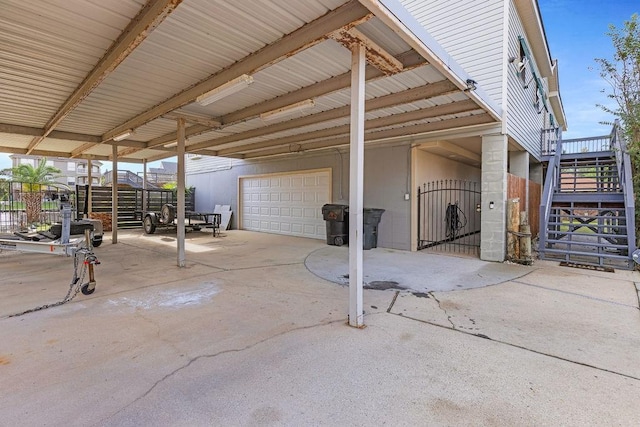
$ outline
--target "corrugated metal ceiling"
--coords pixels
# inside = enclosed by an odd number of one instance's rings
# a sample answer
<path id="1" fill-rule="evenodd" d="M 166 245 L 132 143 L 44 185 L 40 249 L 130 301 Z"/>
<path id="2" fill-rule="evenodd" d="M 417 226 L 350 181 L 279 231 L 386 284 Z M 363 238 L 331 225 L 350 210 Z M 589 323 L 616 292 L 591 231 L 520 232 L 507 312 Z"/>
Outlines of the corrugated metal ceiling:
<path id="1" fill-rule="evenodd" d="M 122 62 L 116 62 L 74 108 L 60 110 L 98 63 L 110 59 L 104 56 L 137 16 L 143 16 L 156 2 L 105 0 L 90 2 L 84 0 L 50 1 L 0 0 L 0 151 L 9 152 L 84 157 L 108 160 L 115 142 L 103 136 L 130 121 L 137 123 L 134 134 L 118 144 L 125 160 L 157 159 L 174 155 L 163 148 L 175 141 L 176 122 L 153 113 L 148 119 L 136 117 L 164 103 L 186 115 L 193 114 L 222 122 L 222 128 L 217 130 L 189 122 L 187 148 L 196 147 L 210 154 L 220 149 L 241 146 L 259 141 L 295 140 L 297 135 L 306 140 L 304 134 L 349 124 L 349 115 L 268 132 L 272 123 L 256 117 L 262 112 L 304 99 L 306 92 L 312 93 L 316 103 L 315 109 L 295 115 L 293 120 L 347 106 L 351 103 L 348 82 L 351 56 L 349 50 L 329 37 L 333 29 L 330 19 L 324 25 L 326 35 L 299 50 L 294 44 L 285 44 L 293 50 L 264 66 L 257 64 L 258 71 L 253 74 L 254 83 L 244 90 L 207 106 L 196 104 L 193 98 L 178 101 L 182 93 L 214 75 L 254 60 L 260 48 L 288 43 L 285 35 L 313 26 L 313 21 L 339 8 L 340 13 L 366 16 L 365 6 L 344 0 L 299 0 L 295 2 L 242 0 L 233 1 L 183 0 L 174 8 L 169 0 L 160 20 L 150 22 L 145 30 L 157 25 L 152 31 L 138 35 L 142 42 L 125 50 Z M 384 78 L 377 77 L 366 82 L 366 98 L 373 100 L 446 80 L 444 75 L 422 59 L 422 65 Z M 367 112 L 367 121 L 422 110 L 427 114 L 431 107 L 470 99 L 458 88 L 423 99 L 402 102 Z M 356 22 L 358 30 L 389 54 L 398 57 L 412 50 L 393 29 L 375 17 Z M 409 128 L 414 124 L 471 116 L 468 108 L 455 113 L 398 123 L 370 131 L 390 128 Z M 238 139 L 207 151 L 206 144 L 216 145 L 216 139 L 265 128 L 264 134 Z M 348 79 L 327 91 L 323 88 L 340 76 Z M 45 128 L 57 112 L 63 117 L 50 128 Z M 33 138 L 51 132 L 43 141 Z"/>

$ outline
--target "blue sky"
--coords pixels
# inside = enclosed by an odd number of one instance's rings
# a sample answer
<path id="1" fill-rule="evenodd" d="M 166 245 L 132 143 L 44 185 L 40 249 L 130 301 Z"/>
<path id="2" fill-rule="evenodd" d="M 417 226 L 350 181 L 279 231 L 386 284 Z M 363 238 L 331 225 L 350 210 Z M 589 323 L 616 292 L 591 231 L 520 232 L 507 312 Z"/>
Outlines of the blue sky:
<path id="1" fill-rule="evenodd" d="M 613 50 L 610 39 L 607 35 L 609 23 L 619 27 L 635 13 L 640 13 L 640 1 L 634 0 L 538 0 L 544 23 L 547 38 L 552 58 L 558 59 L 559 66 L 560 89 L 569 128 L 563 135 L 564 139 L 604 135 L 610 133 L 610 126 L 599 124 L 603 121 L 611 122 L 614 118 L 595 106 L 599 104 L 611 104 L 601 90 L 608 90 L 607 84 L 599 75 L 594 58 L 612 58 Z M 0 169 L 10 167 L 8 155 L 0 153 Z M 129 164 L 120 164 L 118 168 L 127 168 L 136 172 L 142 170 L 141 165 Z M 106 162 L 105 169 L 111 169 L 110 162 Z"/>
<path id="2" fill-rule="evenodd" d="M 610 23 L 619 28 L 623 27 L 623 23 L 631 18 L 633 13 L 640 13 L 640 2 L 636 0 L 538 0 L 552 58 L 558 59 L 560 90 L 567 118 L 568 130 L 562 135 L 565 139 L 604 135 L 610 132 L 611 126 L 598 124 L 602 121 L 611 122 L 615 118 L 595 106 L 598 104 L 611 105 L 611 102 L 601 90 L 609 91 L 609 85 L 600 77 L 595 58 L 613 59 L 613 49 L 610 38 L 606 35 Z"/>

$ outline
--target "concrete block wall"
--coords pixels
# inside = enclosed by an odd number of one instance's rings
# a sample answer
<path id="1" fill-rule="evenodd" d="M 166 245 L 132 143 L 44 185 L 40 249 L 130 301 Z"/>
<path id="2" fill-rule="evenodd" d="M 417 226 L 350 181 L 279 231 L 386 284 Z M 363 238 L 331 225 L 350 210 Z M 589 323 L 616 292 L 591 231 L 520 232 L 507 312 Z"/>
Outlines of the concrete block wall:
<path id="1" fill-rule="evenodd" d="M 480 257 L 484 260 L 501 262 L 505 260 L 506 250 L 506 205 L 507 183 L 507 162 L 508 156 L 506 135 L 497 134 L 482 136 L 482 186 L 481 237 L 481 252 Z"/>

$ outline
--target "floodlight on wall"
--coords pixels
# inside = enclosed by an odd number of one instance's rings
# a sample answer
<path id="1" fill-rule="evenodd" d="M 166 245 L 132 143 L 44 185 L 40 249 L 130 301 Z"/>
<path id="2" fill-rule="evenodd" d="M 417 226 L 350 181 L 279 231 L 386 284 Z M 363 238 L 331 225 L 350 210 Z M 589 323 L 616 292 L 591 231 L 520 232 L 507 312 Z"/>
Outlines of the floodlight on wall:
<path id="1" fill-rule="evenodd" d="M 199 104 L 205 106 L 235 93 L 248 87 L 253 81 L 253 77 L 246 74 L 244 74 L 223 84 L 197 97 L 196 100 Z"/>
<path id="2" fill-rule="evenodd" d="M 133 134 L 133 129 L 128 129 L 113 137 L 113 140 L 116 141 L 121 141 L 130 136 Z"/>
<path id="3" fill-rule="evenodd" d="M 285 117 L 296 113 L 302 111 L 310 109 L 315 107 L 315 102 L 312 98 L 307 100 L 301 101 L 293 104 L 260 114 L 260 118 L 265 121 L 275 120 L 279 118 Z"/>
<path id="4" fill-rule="evenodd" d="M 471 79 L 466 79 L 466 91 L 475 91 L 477 88 L 477 83 L 475 80 Z"/>

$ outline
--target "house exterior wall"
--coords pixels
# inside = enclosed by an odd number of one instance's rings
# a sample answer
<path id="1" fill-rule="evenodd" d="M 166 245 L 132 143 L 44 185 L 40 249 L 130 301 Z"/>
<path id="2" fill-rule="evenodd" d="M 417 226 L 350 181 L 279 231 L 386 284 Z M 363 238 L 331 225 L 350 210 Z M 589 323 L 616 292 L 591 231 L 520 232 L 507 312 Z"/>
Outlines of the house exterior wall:
<path id="1" fill-rule="evenodd" d="M 482 2 L 475 0 L 401 0 L 402 3 L 439 43 L 469 74 L 503 110 L 505 125 L 504 130 L 511 140 L 540 160 L 540 130 L 550 127 L 549 112 L 543 110 L 540 114 L 534 105 L 536 88 L 534 81 L 525 89 L 516 71 L 515 63 L 508 63 L 508 57 L 519 58 L 520 48 L 519 36 L 523 36 L 527 44 L 531 46 L 526 34 L 514 0 L 487 0 Z M 548 81 L 537 72 L 544 87 L 544 93 L 549 94 Z M 527 81 L 532 74 L 528 71 Z M 533 57 L 533 67 L 537 69 Z M 551 108 L 548 99 L 547 104 Z"/>
<path id="2" fill-rule="evenodd" d="M 516 58 L 514 62 L 506 64 L 507 95 L 506 118 L 506 128 L 508 136 L 540 161 L 541 149 L 540 140 L 541 130 L 549 125 L 549 112 L 543 110 L 539 113 L 537 109 L 542 108 L 542 100 L 540 100 L 540 107 L 535 106 L 536 86 L 535 81 L 531 80 L 533 70 L 539 76 L 543 86 L 544 93 L 548 95 L 549 91 L 546 79 L 542 78 L 532 55 L 533 64 L 527 65 L 524 84 L 517 72 L 516 65 L 520 56 L 520 45 L 519 36 L 524 37 L 526 44 L 532 46 L 526 34 L 514 3 L 510 0 L 509 13 L 508 50 L 508 57 Z M 524 86 L 528 83 L 528 88 Z M 546 105 L 550 105 L 548 100 Z"/>
<path id="3" fill-rule="evenodd" d="M 245 161 L 205 157 L 187 162 L 187 172 L 186 185 L 196 187 L 196 210 L 209 211 L 217 204 L 230 205 L 233 212 L 231 227 L 237 229 L 238 219 L 238 179 L 242 176 L 259 175 L 328 168 L 332 169 L 332 203 L 349 204 L 349 153 L 336 150 L 327 153 L 284 157 L 280 159 Z M 381 247 L 410 250 L 410 203 L 403 198 L 409 191 L 410 180 L 409 175 L 409 145 L 367 148 L 365 152 L 364 191 L 364 207 L 385 209 L 378 231 L 378 246 Z M 207 165 L 211 167 L 220 166 L 219 170 L 209 171 Z"/>
<path id="4" fill-rule="evenodd" d="M 498 105 L 502 106 L 503 43 L 504 13 L 504 0 L 400 0 L 404 6 L 429 33 L 484 90 Z"/>
<path id="5" fill-rule="evenodd" d="M 481 173 L 481 169 L 455 161 L 421 150 L 416 150 L 416 182 L 420 185 L 433 181 L 440 180 L 459 180 L 476 182 L 480 183 Z"/>

